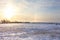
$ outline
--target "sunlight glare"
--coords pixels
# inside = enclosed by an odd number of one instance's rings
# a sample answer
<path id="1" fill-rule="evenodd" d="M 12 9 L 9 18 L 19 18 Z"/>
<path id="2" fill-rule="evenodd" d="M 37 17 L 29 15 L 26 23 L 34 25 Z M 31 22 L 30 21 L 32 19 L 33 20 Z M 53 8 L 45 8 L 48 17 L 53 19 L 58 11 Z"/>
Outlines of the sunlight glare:
<path id="1" fill-rule="evenodd" d="M 8 4 L 4 10 L 4 17 L 8 19 L 14 16 L 15 15 L 14 11 L 15 13 L 15 9 L 13 5 L 9 4 Z"/>

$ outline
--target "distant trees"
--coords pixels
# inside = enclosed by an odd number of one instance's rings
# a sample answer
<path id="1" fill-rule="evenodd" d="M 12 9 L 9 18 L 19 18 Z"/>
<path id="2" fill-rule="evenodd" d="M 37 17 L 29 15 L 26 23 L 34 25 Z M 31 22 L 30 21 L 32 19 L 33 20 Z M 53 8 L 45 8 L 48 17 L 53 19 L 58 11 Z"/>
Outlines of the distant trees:
<path id="1" fill-rule="evenodd" d="M 11 21 L 7 20 L 1 20 L 1 23 L 9 23 Z"/>
<path id="2" fill-rule="evenodd" d="M 29 22 L 24 22 L 18 21 L 14 20 L 16 21 L 12 21 L 5 19 L 4 19 L 0 21 L 0 23 L 31 23 Z"/>

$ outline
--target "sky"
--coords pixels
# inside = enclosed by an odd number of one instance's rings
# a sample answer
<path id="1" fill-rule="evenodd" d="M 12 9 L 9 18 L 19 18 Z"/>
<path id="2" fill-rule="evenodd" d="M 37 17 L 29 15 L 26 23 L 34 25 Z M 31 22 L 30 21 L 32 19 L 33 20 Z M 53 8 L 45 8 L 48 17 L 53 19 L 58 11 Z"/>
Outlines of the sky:
<path id="1" fill-rule="evenodd" d="M 32 21 L 32 22 L 60 22 L 60 0 L 0 0 L 0 21 L 1 19 L 6 19 L 6 18 L 4 18 L 4 9 L 7 8 L 6 5 L 10 7 L 10 5 L 13 6 L 13 8 L 14 10 L 13 11 L 14 11 L 14 16 L 9 19 L 13 21 L 17 20 L 17 21 Z M 8 13 L 8 14 L 10 14 Z M 8 15 L 8 16 L 10 16 Z M 10 11 L 9 11 L 10 12 Z M 13 13 L 12 13 L 13 14 Z"/>

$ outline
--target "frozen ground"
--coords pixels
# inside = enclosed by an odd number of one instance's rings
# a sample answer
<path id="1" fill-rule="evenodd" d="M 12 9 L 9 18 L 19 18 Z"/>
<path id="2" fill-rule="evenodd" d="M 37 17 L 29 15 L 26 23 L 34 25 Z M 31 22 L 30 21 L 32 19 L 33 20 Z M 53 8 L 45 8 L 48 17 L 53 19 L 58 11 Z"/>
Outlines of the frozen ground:
<path id="1" fill-rule="evenodd" d="M 59 25 L 53 24 L 0 24 L 0 40 L 60 40 L 60 25 L 58 24 Z"/>

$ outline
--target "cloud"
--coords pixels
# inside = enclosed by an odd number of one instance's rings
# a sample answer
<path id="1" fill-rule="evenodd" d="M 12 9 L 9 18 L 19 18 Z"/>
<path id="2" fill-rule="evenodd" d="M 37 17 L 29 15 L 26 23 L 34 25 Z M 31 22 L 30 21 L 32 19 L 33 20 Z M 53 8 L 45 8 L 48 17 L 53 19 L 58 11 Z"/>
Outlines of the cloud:
<path id="1" fill-rule="evenodd" d="M 17 13 L 18 15 L 24 15 L 27 16 L 28 15 L 29 17 L 32 16 L 32 17 L 36 15 L 38 19 L 41 19 L 41 18 L 45 19 L 44 18 L 47 18 L 48 15 L 52 17 L 50 19 L 53 18 L 53 16 L 56 17 L 57 20 L 57 16 L 59 16 L 60 17 L 59 15 L 60 15 L 59 13 L 60 13 L 59 11 L 60 11 L 60 0 L 10 0 L 8 1 L 8 0 L 0 0 L 0 11 L 1 11 L 1 9 L 3 9 L 5 6 L 9 2 L 15 5 L 13 5 L 20 9 L 18 10 L 19 12 Z M 58 13 L 59 15 L 56 15 Z M 56 16 L 54 16 L 54 13 Z M 46 16 L 46 17 L 45 17 Z M 40 17 L 41 17 L 41 18 Z M 49 18 L 49 17 L 48 18 Z"/>
<path id="2" fill-rule="evenodd" d="M 60 14 L 59 14 L 60 12 L 59 11 L 60 11 L 60 0 L 17 0 L 15 2 L 17 6 L 20 7 L 23 13 L 22 14 L 28 14 L 29 15 L 30 14 L 30 15 L 35 15 L 37 19 L 40 19 L 41 20 L 41 17 L 44 20 L 46 18 L 46 19 L 49 19 L 49 18 L 52 19 L 52 18 L 58 19 L 57 16 L 59 17 Z M 58 13 L 59 15 L 56 15 Z M 56 16 L 54 16 L 54 13 Z M 48 15 L 48 18 L 47 18 Z M 58 12 L 59 12 L 59 13 Z M 38 15 L 38 16 L 37 16 Z M 54 16 L 54 17 L 53 16 Z"/>
<path id="3" fill-rule="evenodd" d="M 52 10 L 53 9 L 55 10 L 54 8 L 57 8 L 60 7 L 60 1 L 59 0 L 56 1 L 56 0 L 17 0 L 15 1 L 16 2 L 16 4 L 19 4 L 19 8 L 20 6 L 23 5 L 22 7 L 29 10 L 30 12 L 31 10 L 36 11 L 39 10 L 39 9 L 43 11 L 44 10 L 48 9 L 50 11 L 49 8 Z M 42 9 L 44 9 L 42 10 Z M 21 4 L 21 5 L 20 4 Z"/>
<path id="4" fill-rule="evenodd" d="M 7 3 L 7 0 L 0 0 L 0 8 L 4 7 Z"/>

